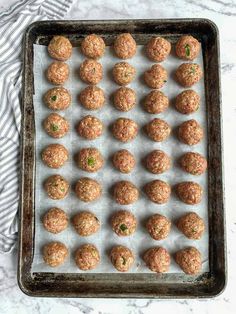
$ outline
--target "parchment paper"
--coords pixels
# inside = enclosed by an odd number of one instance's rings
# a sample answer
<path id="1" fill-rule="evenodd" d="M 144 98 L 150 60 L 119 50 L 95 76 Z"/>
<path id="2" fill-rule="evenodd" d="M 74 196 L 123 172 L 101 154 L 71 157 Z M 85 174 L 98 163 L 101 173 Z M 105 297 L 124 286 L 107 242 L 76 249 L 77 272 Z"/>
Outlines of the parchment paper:
<path id="1" fill-rule="evenodd" d="M 150 115 L 142 110 L 141 101 L 146 94 L 151 91 L 142 81 L 142 75 L 153 63 L 145 57 L 142 46 L 138 46 L 138 51 L 134 58 L 127 61 L 137 69 L 137 77 L 129 86 L 137 92 L 137 104 L 134 109 L 126 113 L 119 112 L 113 107 L 111 94 L 120 87 L 113 82 L 111 72 L 115 63 L 122 60 L 115 57 L 110 47 L 107 47 L 105 56 L 100 60 L 104 70 L 104 77 L 99 86 L 104 89 L 107 101 L 105 106 L 100 110 L 91 112 L 84 109 L 78 102 L 78 94 L 87 85 L 82 82 L 78 75 L 78 69 L 84 58 L 78 48 L 73 48 L 73 53 L 71 58 L 68 62 L 71 71 L 69 80 L 64 86 L 70 90 L 72 97 L 72 105 L 66 110 L 58 113 L 70 121 L 71 131 L 63 139 L 53 139 L 46 134 L 42 127 L 42 121 L 51 111 L 43 104 L 42 97 L 47 90 L 53 87 L 45 78 L 45 70 L 53 60 L 48 56 L 46 46 L 34 45 L 34 78 L 35 92 L 34 101 L 36 132 L 36 200 L 35 251 L 32 272 L 81 272 L 74 263 L 73 254 L 77 247 L 85 243 L 94 243 L 100 251 L 101 263 L 92 273 L 106 273 L 117 272 L 111 264 L 107 254 L 112 246 L 120 244 L 129 247 L 135 254 L 135 263 L 129 272 L 136 273 L 151 273 L 145 265 L 141 257 L 144 251 L 152 246 L 159 245 L 165 247 L 171 254 L 186 246 L 194 246 L 201 251 L 203 262 L 202 272 L 209 270 L 208 259 L 208 229 L 207 174 L 199 176 L 193 176 L 182 171 L 177 165 L 177 160 L 184 152 L 193 151 L 207 156 L 207 139 L 204 85 L 204 80 L 192 87 L 201 97 L 201 106 L 199 111 L 189 116 L 182 115 L 175 110 L 172 104 L 166 112 L 158 115 Z M 144 184 L 154 179 L 162 179 L 173 186 L 179 182 L 188 180 L 200 183 L 204 190 L 203 202 L 196 206 L 189 206 L 179 201 L 173 191 L 169 202 L 164 205 L 157 205 L 148 200 L 142 191 L 140 197 L 136 203 L 126 206 L 118 206 L 110 195 L 110 188 L 118 180 L 131 180 L 141 191 Z M 41 222 L 41 217 L 49 208 L 54 206 L 59 207 L 66 211 L 70 218 L 79 211 L 88 209 L 95 213 L 101 222 L 101 229 L 97 234 L 87 237 L 80 237 L 74 230 L 70 223 L 68 229 L 57 235 L 51 234 L 44 229 Z M 62 174 L 71 184 L 84 175 L 98 180 L 103 185 L 103 195 L 98 201 L 90 203 L 84 203 L 77 198 L 72 189 L 65 199 L 57 201 L 50 199 L 43 189 L 43 181 L 52 174 Z M 140 129 L 136 139 L 129 143 L 124 144 L 114 139 L 108 128 L 117 117 L 127 117 L 135 120 L 141 128 L 156 116 L 165 120 L 172 126 L 172 133 L 168 140 L 162 143 L 156 143 L 148 139 Z M 189 240 L 176 228 L 174 221 L 183 214 L 190 211 L 196 211 L 204 220 L 206 224 L 206 231 L 201 240 Z M 103 169 L 93 174 L 87 173 L 77 168 L 73 160 L 73 156 L 80 148 L 96 146 L 103 155 L 106 162 Z M 131 210 L 138 219 L 138 227 L 136 233 L 128 237 L 118 237 L 112 230 L 108 222 L 111 215 L 119 208 Z M 176 137 L 175 130 L 178 125 L 191 118 L 195 119 L 204 127 L 205 135 L 203 140 L 200 144 L 190 147 L 180 143 Z M 87 141 L 78 136 L 74 128 L 79 119 L 88 114 L 94 115 L 102 120 L 106 128 L 103 136 L 93 141 Z M 145 155 L 155 149 L 161 149 L 171 156 L 173 165 L 170 171 L 160 175 L 153 175 L 143 168 L 141 160 Z M 50 169 L 41 162 L 41 150 L 51 143 L 61 143 L 70 151 L 70 161 L 60 169 Z M 64 242 L 67 246 L 70 253 L 68 258 L 62 266 L 53 269 L 43 262 L 41 249 L 43 245 L 51 240 Z M 168 217 L 172 222 L 171 234 L 166 239 L 159 241 L 153 240 L 145 229 L 144 224 L 145 219 L 156 212 Z M 129 174 L 122 174 L 114 169 L 110 161 L 110 156 L 116 151 L 123 148 L 130 150 L 136 157 L 137 165 L 134 171 Z M 167 82 L 162 90 L 169 98 L 172 103 L 175 96 L 183 90 L 175 81 L 173 75 L 175 70 L 182 62 L 172 54 L 162 65 L 167 69 L 169 77 Z M 182 272 L 172 259 L 169 272 L 173 273 Z M 194 61 L 203 67 L 202 55 Z"/>

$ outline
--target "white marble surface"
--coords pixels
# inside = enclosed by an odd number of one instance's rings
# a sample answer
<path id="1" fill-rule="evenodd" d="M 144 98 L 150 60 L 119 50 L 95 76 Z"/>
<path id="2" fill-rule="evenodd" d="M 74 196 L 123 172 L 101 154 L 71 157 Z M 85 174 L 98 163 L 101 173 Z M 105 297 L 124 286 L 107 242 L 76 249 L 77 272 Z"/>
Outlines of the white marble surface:
<path id="1" fill-rule="evenodd" d="M 223 294 L 214 299 L 206 300 L 164 300 L 139 300 L 69 299 L 30 298 L 26 296 L 19 290 L 16 280 L 16 270 L 17 260 L 16 249 L 12 254 L 0 255 L 0 314 L 23 314 L 28 313 L 41 314 L 48 313 L 67 314 L 82 313 L 86 314 L 95 313 L 106 314 L 110 313 L 135 314 L 164 312 L 168 314 L 173 312 L 178 313 L 224 314 L 235 313 L 236 301 L 235 293 L 236 289 L 236 248 L 235 244 L 236 226 L 236 149 L 235 143 L 236 127 L 236 104 L 235 100 L 236 64 L 236 0 L 191 0 L 187 1 L 179 0 L 74 0 L 74 5 L 66 18 L 71 19 L 110 19 L 133 18 L 165 18 L 190 17 L 209 18 L 217 24 L 220 31 L 221 53 L 223 120 L 225 163 L 225 184 L 228 256 L 228 267 L 229 273 L 227 286 Z M 17 0 L 0 0 L 0 10 L 7 7 Z"/>

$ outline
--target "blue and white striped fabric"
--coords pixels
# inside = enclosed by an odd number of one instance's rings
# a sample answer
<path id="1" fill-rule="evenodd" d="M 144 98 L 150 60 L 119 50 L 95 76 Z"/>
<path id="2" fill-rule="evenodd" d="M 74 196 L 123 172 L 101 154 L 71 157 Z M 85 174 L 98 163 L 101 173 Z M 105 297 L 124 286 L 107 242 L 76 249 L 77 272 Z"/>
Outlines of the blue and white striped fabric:
<path id="1" fill-rule="evenodd" d="M 19 197 L 18 192 L 19 166 L 19 142 L 21 117 L 20 104 L 22 54 L 22 41 L 24 32 L 28 25 L 37 20 L 54 19 L 60 19 L 66 14 L 70 7 L 73 0 L 26 0 L 17 3 L 4 12 L 0 13 L 0 252 L 9 252 L 16 241 L 18 224 L 17 219 L 18 201 Z"/>

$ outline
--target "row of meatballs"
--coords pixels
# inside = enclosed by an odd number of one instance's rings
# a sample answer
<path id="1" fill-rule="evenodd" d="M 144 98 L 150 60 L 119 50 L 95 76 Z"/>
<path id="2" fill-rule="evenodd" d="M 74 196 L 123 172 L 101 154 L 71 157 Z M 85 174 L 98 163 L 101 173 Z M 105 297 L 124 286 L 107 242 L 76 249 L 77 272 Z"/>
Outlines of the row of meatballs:
<path id="1" fill-rule="evenodd" d="M 111 216 L 110 223 L 113 231 L 119 236 L 130 236 L 137 230 L 137 219 L 130 211 L 124 210 L 118 210 Z M 176 225 L 181 232 L 188 238 L 194 240 L 200 239 L 205 229 L 204 220 L 194 212 L 189 212 L 177 220 Z M 83 237 L 89 236 L 99 231 L 100 227 L 100 221 L 91 211 L 82 211 L 75 215 L 74 215 L 71 221 L 76 232 Z M 53 207 L 46 212 L 43 217 L 42 220 L 44 228 L 50 233 L 57 234 L 65 230 L 68 226 L 68 215 L 61 208 Z M 162 240 L 168 237 L 171 227 L 171 221 L 165 216 L 158 214 L 154 214 L 148 218 L 145 224 L 147 231 L 154 240 Z"/>
<path id="2" fill-rule="evenodd" d="M 162 62 L 167 58 L 171 51 L 171 43 L 167 40 L 161 37 L 152 37 L 148 42 L 146 46 L 146 54 L 149 59 L 155 62 Z M 200 51 L 200 44 L 197 39 L 192 36 L 187 35 L 180 37 L 176 44 L 175 49 L 176 56 L 185 60 L 194 60 L 198 55 Z M 90 34 L 83 39 L 81 43 L 81 52 L 87 57 L 93 59 L 99 59 L 105 54 L 105 42 L 101 36 L 94 34 Z M 124 33 L 119 35 L 115 38 L 113 46 L 116 56 L 121 59 L 127 59 L 131 58 L 136 54 L 137 48 L 136 42 L 130 33 Z M 48 52 L 51 57 L 59 61 L 66 61 L 72 56 L 72 46 L 69 40 L 63 36 L 54 36 L 51 40 L 48 46 Z"/>
<path id="3" fill-rule="evenodd" d="M 91 202 L 99 199 L 102 194 L 102 186 L 97 180 L 86 177 L 81 177 L 76 183 L 74 189 L 76 195 L 82 202 Z M 130 181 L 123 180 L 115 183 L 113 187 L 113 197 L 116 202 L 121 205 L 127 205 L 135 203 L 139 199 L 140 193 L 137 187 Z M 200 184 L 190 181 L 186 181 L 180 183 L 175 186 L 175 190 L 177 195 L 181 201 L 189 205 L 195 205 L 201 202 L 203 194 L 203 190 Z M 168 202 L 171 194 L 171 187 L 167 182 L 160 180 L 153 180 L 146 184 L 143 189 L 149 200 L 157 204 L 164 204 Z M 66 197 L 70 189 L 70 185 L 68 181 L 60 175 L 53 175 L 48 177 L 44 183 L 44 187 L 48 197 L 54 200 L 62 199 Z"/>
<path id="4" fill-rule="evenodd" d="M 104 158 L 98 149 L 93 147 L 83 148 L 75 155 L 75 162 L 80 169 L 89 172 L 96 172 L 104 166 Z M 68 150 L 62 144 L 49 144 L 42 152 L 42 160 L 48 167 L 57 169 L 63 166 L 69 158 Z M 142 161 L 148 171 L 154 174 L 160 174 L 169 170 L 172 164 L 171 159 L 163 150 L 154 150 L 147 154 L 146 156 Z M 194 175 L 201 175 L 207 170 L 207 162 L 204 156 L 198 153 L 193 152 L 189 152 L 182 155 L 183 156 L 179 159 L 179 163 L 182 169 L 187 172 Z M 121 149 L 113 154 L 112 159 L 113 166 L 122 173 L 130 173 L 134 168 L 136 164 L 136 160 L 133 154 L 129 151 L 125 149 Z"/>
<path id="5" fill-rule="evenodd" d="M 187 247 L 180 250 L 175 253 L 174 258 L 176 262 L 185 273 L 191 275 L 197 275 L 201 270 L 202 265 L 201 254 L 195 247 Z M 145 251 L 142 257 L 148 268 L 152 271 L 158 273 L 168 272 L 171 261 L 170 255 L 166 249 L 160 246 L 156 246 Z M 94 269 L 100 264 L 100 254 L 95 245 L 88 243 L 80 246 L 74 253 L 74 258 L 76 266 L 81 270 L 85 271 Z M 110 250 L 109 257 L 111 262 L 116 269 L 121 272 L 126 272 L 131 268 L 135 261 L 135 257 L 132 251 L 127 246 L 117 245 Z M 51 242 L 43 246 L 43 259 L 49 266 L 54 267 L 62 265 L 65 261 L 69 254 L 68 248 L 61 242 Z"/>

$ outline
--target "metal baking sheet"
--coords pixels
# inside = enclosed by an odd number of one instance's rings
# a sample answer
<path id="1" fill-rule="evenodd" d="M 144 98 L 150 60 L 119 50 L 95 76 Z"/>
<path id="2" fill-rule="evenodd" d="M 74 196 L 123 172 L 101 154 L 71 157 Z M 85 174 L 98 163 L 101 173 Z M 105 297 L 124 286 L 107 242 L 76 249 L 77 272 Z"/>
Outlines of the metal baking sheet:
<path id="1" fill-rule="evenodd" d="M 21 247 L 19 259 L 19 280 L 20 286 L 26 293 L 34 295 L 67 296 L 148 297 L 170 297 L 181 296 L 192 297 L 197 296 L 204 297 L 216 294 L 224 286 L 225 276 L 223 197 L 220 126 L 220 101 L 218 67 L 218 41 L 216 28 L 212 23 L 206 20 L 178 20 L 150 21 L 144 21 L 72 22 L 68 21 L 60 22 L 39 22 L 34 24 L 28 29 L 26 36 L 25 67 L 25 94 L 23 108 L 24 112 L 23 125 L 23 146 L 22 165 L 24 172 L 22 183 L 24 190 L 24 196 L 22 200 L 24 204 L 24 210 L 21 210 Z M 37 158 L 35 142 L 35 134 L 34 115 L 32 103 L 33 89 L 33 44 L 47 44 L 53 34 L 64 34 L 69 37 L 73 44 L 77 46 L 85 35 L 92 32 L 100 34 L 104 37 L 108 46 L 117 34 L 125 31 L 132 33 L 138 44 L 145 44 L 150 37 L 154 35 L 166 36 L 173 44 L 181 34 L 190 33 L 197 37 L 202 43 L 203 52 L 206 111 L 204 118 L 207 122 L 208 159 L 209 163 L 208 176 L 208 207 L 209 229 L 209 260 L 210 270 L 204 269 L 204 273 L 198 276 L 192 277 L 176 273 L 159 275 L 151 273 L 140 274 L 135 272 L 128 274 L 107 273 L 91 274 L 72 273 L 68 274 L 62 271 L 56 274 L 39 272 L 32 272 L 32 258 L 38 254 L 34 250 L 35 233 L 34 233 L 36 209 L 34 213 L 35 203 L 35 189 L 37 185 L 33 179 L 35 175 L 35 162 Z M 128 287 L 121 293 L 120 288 L 123 282 L 128 282 Z M 29 126 L 31 126 L 30 138 L 26 137 Z M 218 254 L 216 260 L 212 259 L 215 250 Z M 214 276 L 214 270 L 220 271 L 221 275 Z M 214 247 L 217 233 L 219 245 Z M 215 170 L 217 166 L 219 176 L 215 177 Z M 28 237 L 25 238 L 26 229 L 28 229 Z M 213 77 L 211 78 L 213 71 L 215 84 L 213 85 Z M 26 215 L 27 207 L 31 215 Z M 27 243 L 30 250 L 26 252 Z M 29 169 L 26 170 L 26 159 Z M 211 236 L 214 228 L 214 238 Z M 198 292 L 193 288 L 198 286 Z M 27 218 L 29 224 L 24 223 Z M 210 106 L 213 100 L 215 105 Z M 30 193 L 27 198 L 25 193 Z M 216 212 L 221 215 L 215 216 Z M 217 267 L 215 263 L 220 263 Z M 29 282 L 33 286 L 28 286 Z"/>

